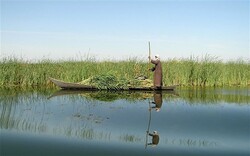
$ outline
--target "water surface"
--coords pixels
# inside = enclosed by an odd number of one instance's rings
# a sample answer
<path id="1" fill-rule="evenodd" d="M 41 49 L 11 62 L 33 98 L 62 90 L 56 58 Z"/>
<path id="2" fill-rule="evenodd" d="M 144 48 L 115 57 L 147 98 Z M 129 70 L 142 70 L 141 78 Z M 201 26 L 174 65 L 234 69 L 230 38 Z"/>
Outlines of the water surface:
<path id="1" fill-rule="evenodd" d="M 249 92 L 249 88 L 228 88 L 210 89 L 182 89 L 175 92 L 84 92 L 76 91 L 72 92 L 51 90 L 33 91 L 1 90 L 0 101 L 1 155 L 119 155 L 190 155 L 250 155 L 250 115 Z M 150 136 L 154 131 L 158 132 L 154 136 Z"/>

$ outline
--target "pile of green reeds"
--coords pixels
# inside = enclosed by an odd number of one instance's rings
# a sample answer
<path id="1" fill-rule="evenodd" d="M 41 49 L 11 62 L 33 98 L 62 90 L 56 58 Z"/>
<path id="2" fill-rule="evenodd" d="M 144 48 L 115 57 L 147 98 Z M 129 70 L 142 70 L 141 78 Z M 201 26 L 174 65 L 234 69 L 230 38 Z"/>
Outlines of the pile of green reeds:
<path id="1" fill-rule="evenodd" d="M 105 74 L 104 74 L 93 76 L 79 83 L 87 85 L 95 86 L 100 89 L 116 90 L 127 89 L 128 89 L 128 80 L 123 78 L 119 79 L 114 75 L 109 73 Z"/>
<path id="2" fill-rule="evenodd" d="M 55 86 L 48 80 L 48 76 L 65 81 L 72 82 L 79 82 L 98 75 L 104 75 L 111 72 L 115 77 L 116 80 L 125 80 L 131 81 L 136 77 L 141 75 L 148 76 L 148 62 L 134 58 L 123 61 L 97 61 L 88 59 L 80 61 L 68 60 L 70 61 L 57 61 L 45 60 L 35 63 L 30 62 L 14 58 L 5 58 L 0 60 L 0 86 L 9 87 L 17 86 L 18 87 L 37 87 L 46 86 L 44 87 Z M 234 85 L 241 86 L 245 86 L 250 85 L 250 75 L 249 60 L 242 60 L 223 62 L 215 57 L 212 57 L 207 55 L 203 58 L 191 57 L 187 59 L 162 60 L 163 74 L 163 82 L 165 86 L 170 85 L 193 86 L 230 86 Z M 153 73 L 150 73 L 149 79 L 152 81 Z M 153 67 L 153 64 L 149 66 Z"/>
<path id="3" fill-rule="evenodd" d="M 78 83 L 86 85 L 94 86 L 100 89 L 116 90 L 120 90 L 127 89 L 130 87 L 149 87 L 153 86 L 153 84 L 152 80 L 146 79 L 142 80 L 134 78 L 135 79 L 129 79 L 122 77 L 119 78 L 119 79 L 113 74 L 109 72 L 109 73 L 98 75 L 93 76 Z"/>

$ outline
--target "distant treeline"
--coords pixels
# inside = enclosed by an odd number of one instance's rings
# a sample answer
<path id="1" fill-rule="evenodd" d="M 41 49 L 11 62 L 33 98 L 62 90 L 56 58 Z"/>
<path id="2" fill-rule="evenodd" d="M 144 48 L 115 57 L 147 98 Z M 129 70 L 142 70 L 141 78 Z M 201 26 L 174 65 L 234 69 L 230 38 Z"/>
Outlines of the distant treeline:
<path id="1" fill-rule="evenodd" d="M 60 61 L 44 60 L 34 63 L 14 58 L 5 58 L 0 60 L 0 85 L 4 87 L 11 87 L 15 86 L 20 87 L 51 87 L 52 83 L 48 79 L 48 77 L 52 77 L 58 79 L 71 82 L 80 82 L 92 76 L 109 73 L 114 75 L 119 78 L 133 79 L 138 76 L 148 76 L 152 80 L 153 74 L 147 69 L 154 66 L 145 61 L 135 58 L 128 59 L 124 61 L 98 61 L 88 58 L 81 61 L 70 60 L 66 61 Z M 196 86 L 245 86 L 250 85 L 250 61 L 241 59 L 234 61 L 224 62 L 214 57 L 207 55 L 204 58 L 192 57 L 185 59 L 162 60 L 163 72 L 163 81 L 164 85 Z"/>

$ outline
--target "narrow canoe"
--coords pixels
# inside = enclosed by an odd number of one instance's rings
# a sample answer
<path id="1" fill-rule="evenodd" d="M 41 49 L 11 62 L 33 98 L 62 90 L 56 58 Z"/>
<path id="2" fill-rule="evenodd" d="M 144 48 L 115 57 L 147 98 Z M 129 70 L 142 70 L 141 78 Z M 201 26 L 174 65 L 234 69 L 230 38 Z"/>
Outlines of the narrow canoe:
<path id="1" fill-rule="evenodd" d="M 94 86 L 85 85 L 77 83 L 66 82 L 52 78 L 49 78 L 51 82 L 55 83 L 54 84 L 62 89 L 71 90 L 101 90 L 96 87 Z M 176 86 L 165 86 L 159 89 L 157 87 L 157 89 L 153 87 L 131 87 L 126 90 L 130 90 L 147 91 L 162 90 L 171 91 L 175 90 Z"/>
<path id="2" fill-rule="evenodd" d="M 51 78 L 49 78 L 51 82 L 52 82 L 57 86 L 63 89 L 76 90 L 98 90 L 98 88 L 94 86 L 85 85 L 77 83 L 64 82 L 64 81 L 59 80 L 49 77 Z"/>

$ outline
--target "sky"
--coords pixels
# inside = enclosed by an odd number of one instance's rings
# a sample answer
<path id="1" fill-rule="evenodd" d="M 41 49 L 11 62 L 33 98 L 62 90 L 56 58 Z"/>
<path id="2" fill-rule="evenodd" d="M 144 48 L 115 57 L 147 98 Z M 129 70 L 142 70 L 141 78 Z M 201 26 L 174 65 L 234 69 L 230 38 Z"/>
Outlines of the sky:
<path id="1" fill-rule="evenodd" d="M 250 59 L 250 1 L 248 0 L 91 0 L 1 0 L 1 47 L 0 58 L 13 57 L 29 60 L 41 60 L 45 59 L 58 60 L 82 60 L 88 58 L 93 58 L 97 60 L 126 60 L 130 58 L 136 58 L 142 60 L 148 60 L 148 43 L 150 40 L 151 46 L 151 56 L 159 54 L 162 60 L 171 59 L 178 59 L 194 57 L 203 57 L 207 55 L 218 58 L 222 60 L 235 60 L 241 58 L 246 59 Z"/>

